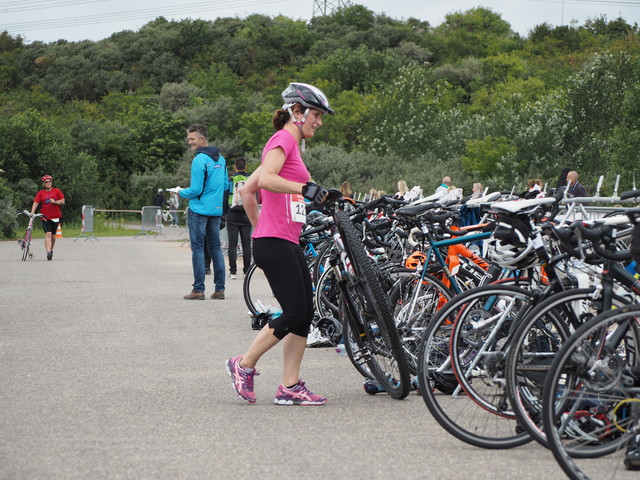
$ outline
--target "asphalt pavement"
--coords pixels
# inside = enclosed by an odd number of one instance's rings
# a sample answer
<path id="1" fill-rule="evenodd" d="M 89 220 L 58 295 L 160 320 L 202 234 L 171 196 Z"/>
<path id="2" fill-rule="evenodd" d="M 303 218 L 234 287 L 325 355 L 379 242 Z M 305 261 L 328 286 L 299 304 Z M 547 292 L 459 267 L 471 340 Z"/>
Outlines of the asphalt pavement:
<path id="1" fill-rule="evenodd" d="M 281 376 L 281 349 L 277 346 L 261 360 L 256 384 L 257 404 L 248 406 L 237 397 L 224 368 L 225 359 L 243 352 L 254 336 L 242 295 L 242 279 L 227 280 L 225 300 L 210 300 L 214 279 L 207 277 L 206 301 L 185 301 L 182 297 L 192 289 L 191 255 L 182 229 L 163 228 L 164 237 L 102 237 L 97 241 L 58 239 L 53 261 L 47 261 L 42 240 L 34 240 L 34 258 L 22 263 L 16 241 L 0 241 L 0 479 L 366 479 L 542 479 L 564 478 L 551 453 L 535 443 L 507 451 L 490 451 L 472 447 L 453 438 L 434 421 L 416 392 L 400 402 L 382 394 L 370 396 L 363 391 L 362 380 L 346 356 L 339 356 L 333 348 L 307 348 L 303 364 L 303 378 L 311 389 L 330 398 L 327 405 L 319 407 L 292 407 L 273 405 L 273 397 Z"/>

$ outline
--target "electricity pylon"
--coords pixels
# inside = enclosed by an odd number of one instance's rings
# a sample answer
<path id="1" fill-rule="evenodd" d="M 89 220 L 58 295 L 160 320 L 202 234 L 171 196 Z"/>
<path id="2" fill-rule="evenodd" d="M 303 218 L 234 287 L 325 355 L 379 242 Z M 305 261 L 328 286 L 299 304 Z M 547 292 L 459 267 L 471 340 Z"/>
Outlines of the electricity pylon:
<path id="1" fill-rule="evenodd" d="M 348 0 L 314 0 L 313 17 L 318 16 L 323 16 L 330 15 L 340 8 L 345 8 L 349 6 Z"/>

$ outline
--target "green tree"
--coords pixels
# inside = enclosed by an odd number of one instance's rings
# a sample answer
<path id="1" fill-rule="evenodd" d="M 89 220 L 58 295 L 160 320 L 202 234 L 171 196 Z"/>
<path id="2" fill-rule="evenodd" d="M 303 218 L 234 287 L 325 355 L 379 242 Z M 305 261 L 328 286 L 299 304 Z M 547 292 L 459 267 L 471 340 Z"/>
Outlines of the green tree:
<path id="1" fill-rule="evenodd" d="M 240 120 L 241 126 L 239 129 L 238 134 L 241 144 L 245 151 L 254 154 L 258 154 L 262 149 L 269 138 L 274 132 L 274 128 L 272 122 L 273 112 L 265 110 L 250 112 L 242 114 Z"/>
<path id="2" fill-rule="evenodd" d="M 466 144 L 465 153 L 462 159 L 462 164 L 465 169 L 477 174 L 483 180 L 501 173 L 505 173 L 511 169 L 513 161 L 516 151 L 516 147 L 510 143 L 506 137 L 487 137 L 480 140 L 467 140 Z"/>
<path id="3" fill-rule="evenodd" d="M 487 8 L 478 7 L 462 12 L 457 12 L 446 15 L 444 23 L 433 29 L 433 35 L 426 40 L 427 46 L 436 56 L 440 60 L 454 60 L 471 56 L 478 58 L 522 48 L 523 42 L 521 38 L 511 30 L 509 23 L 503 20 L 500 15 Z"/>

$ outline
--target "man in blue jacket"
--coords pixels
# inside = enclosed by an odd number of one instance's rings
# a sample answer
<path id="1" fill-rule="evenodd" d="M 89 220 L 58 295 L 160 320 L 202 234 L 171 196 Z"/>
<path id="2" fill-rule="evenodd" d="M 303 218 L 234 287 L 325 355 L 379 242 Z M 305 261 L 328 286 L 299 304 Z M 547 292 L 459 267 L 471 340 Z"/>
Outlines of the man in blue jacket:
<path id="1" fill-rule="evenodd" d="M 190 146 L 196 153 L 191 166 L 191 179 L 189 188 L 178 190 L 181 198 L 189 199 L 188 224 L 192 254 L 192 263 L 194 275 L 193 291 L 183 297 L 188 300 L 205 300 L 205 281 L 204 246 L 206 235 L 207 245 L 213 262 L 215 291 L 211 295 L 212 299 L 224 299 L 225 281 L 225 266 L 220 241 L 220 227 L 225 193 L 228 189 L 228 179 L 226 163 L 218 148 L 208 145 L 207 130 L 203 125 L 193 124 L 187 131 L 187 140 Z"/>

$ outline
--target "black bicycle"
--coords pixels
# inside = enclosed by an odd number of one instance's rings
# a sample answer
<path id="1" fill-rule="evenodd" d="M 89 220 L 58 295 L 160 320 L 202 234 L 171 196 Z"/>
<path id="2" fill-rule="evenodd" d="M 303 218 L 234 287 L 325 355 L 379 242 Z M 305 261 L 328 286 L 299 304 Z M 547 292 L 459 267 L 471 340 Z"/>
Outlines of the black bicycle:
<path id="1" fill-rule="evenodd" d="M 356 217 L 367 212 L 355 210 L 348 212 L 342 208 L 341 193 L 336 190 L 330 190 L 325 206 L 332 213 L 333 223 L 330 227 L 336 248 L 329 261 L 335 276 L 340 293 L 339 311 L 346 351 L 353 364 L 363 375 L 375 379 L 390 396 L 396 399 L 404 399 L 410 391 L 410 373 L 408 361 L 395 325 L 392 305 L 382 285 L 379 272 L 374 268 L 373 259 L 369 257 L 363 245 L 361 237 L 353 224 L 352 215 Z"/>

